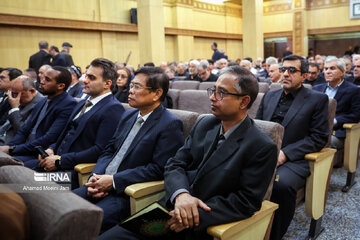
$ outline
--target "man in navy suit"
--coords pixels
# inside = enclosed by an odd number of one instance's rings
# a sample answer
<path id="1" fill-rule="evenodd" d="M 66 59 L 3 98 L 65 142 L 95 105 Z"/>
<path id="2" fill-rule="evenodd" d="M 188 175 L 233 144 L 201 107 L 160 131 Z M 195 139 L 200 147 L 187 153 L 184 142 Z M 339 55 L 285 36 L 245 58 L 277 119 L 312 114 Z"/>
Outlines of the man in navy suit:
<path id="1" fill-rule="evenodd" d="M 348 81 L 344 80 L 344 76 L 346 68 L 345 64 L 342 60 L 332 56 L 329 56 L 325 61 L 325 65 L 324 70 L 325 78 L 327 83 L 320 84 L 313 87 L 313 90 L 319 91 L 325 93 L 330 98 L 335 98 L 337 102 L 336 113 L 334 120 L 333 133 L 331 140 L 331 148 L 341 149 L 344 147 L 344 143 L 346 132 L 342 125 L 345 123 L 356 123 L 360 121 L 360 88 Z"/>
<path id="2" fill-rule="evenodd" d="M 90 178 L 86 185 L 74 190 L 75 193 L 92 202 L 103 209 L 104 215 L 102 226 L 102 231 L 114 226 L 130 214 L 129 203 L 129 198 L 125 195 L 124 191 L 127 186 L 136 183 L 163 179 L 164 166 L 167 160 L 176 153 L 177 149 L 183 145 L 183 130 L 182 121 L 163 107 L 160 103 L 165 99 L 169 86 L 169 81 L 167 76 L 160 68 L 154 67 L 143 67 L 138 70 L 130 85 L 129 97 L 128 98 L 129 105 L 138 109 L 128 110 L 123 114 L 116 131 L 113 137 L 103 153 L 98 160 L 96 165 Z"/>
<path id="3" fill-rule="evenodd" d="M 84 86 L 79 82 L 79 78 L 82 76 L 81 69 L 80 67 L 72 65 L 72 66 L 69 67 L 72 77 L 72 82 L 67 91 L 72 97 L 82 98 L 82 97 L 87 95 L 83 93 L 83 90 Z"/>
<path id="4" fill-rule="evenodd" d="M 71 82 L 71 74 L 65 67 L 54 67 L 49 69 L 45 73 L 45 79 L 41 80 L 40 91 L 41 93 L 48 96 L 38 102 L 25 124 L 18 132 L 8 145 L 0 147 L 0 150 L 13 156 L 23 161 L 25 166 L 32 168 L 38 167 L 37 165 L 31 164 L 33 159 L 37 157 L 38 153 L 35 147 L 37 146 L 41 146 L 45 149 L 49 147 L 52 143 L 55 143 L 60 134 L 63 130 L 68 119 L 76 103 L 76 102 L 66 91 Z"/>
<path id="5" fill-rule="evenodd" d="M 124 111 L 123 105 L 115 99 L 111 93 L 111 87 L 117 79 L 117 74 L 113 63 L 107 59 L 99 58 L 92 61 L 88 70 L 84 83 L 85 85 L 84 92 L 90 96 L 89 100 L 84 100 L 78 103 L 74 109 L 64 129 L 58 138 L 56 143 L 51 145 L 46 151 L 49 156 L 45 158 L 40 158 L 40 160 L 34 159 L 34 164 L 38 164 L 47 171 L 68 170 L 73 170 L 75 166 L 80 163 L 85 163 L 96 162 L 98 158 L 111 138 Z"/>
<path id="6" fill-rule="evenodd" d="M 282 89 L 271 91 L 265 94 L 259 107 L 256 118 L 258 119 L 276 122 L 282 125 L 285 128 L 282 145 L 278 158 L 277 169 L 278 180 L 274 183 L 271 201 L 279 204 L 279 208 L 275 213 L 273 225 L 271 233 L 271 239 L 282 239 L 294 215 L 297 190 L 305 185 L 306 177 L 310 175 L 309 163 L 303 158 L 306 154 L 320 151 L 327 143 L 329 131 L 328 122 L 328 99 L 326 95 L 321 93 L 310 90 L 304 87 L 301 83 L 307 78 L 308 66 L 306 59 L 300 56 L 294 55 L 289 55 L 283 59 L 283 65 L 280 69 L 282 73 L 282 80 L 281 78 Z"/>

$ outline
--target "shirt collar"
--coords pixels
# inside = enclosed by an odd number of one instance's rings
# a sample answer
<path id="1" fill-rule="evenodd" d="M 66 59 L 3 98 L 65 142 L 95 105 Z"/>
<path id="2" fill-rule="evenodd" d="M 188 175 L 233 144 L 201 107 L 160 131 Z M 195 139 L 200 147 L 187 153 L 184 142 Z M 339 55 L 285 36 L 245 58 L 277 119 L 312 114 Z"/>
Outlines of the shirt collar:
<path id="1" fill-rule="evenodd" d="M 89 98 L 89 100 L 92 104 L 93 107 L 95 105 L 103 99 L 113 93 L 109 92 L 104 94 L 103 94 L 91 100 Z"/>
<path id="2" fill-rule="evenodd" d="M 334 87 L 334 88 L 330 86 L 329 82 L 327 82 L 327 87 L 331 89 L 332 90 L 336 90 L 337 89 L 343 84 L 344 80 L 344 78 L 339 84 Z"/>
<path id="3" fill-rule="evenodd" d="M 138 117 L 137 118 L 141 117 L 144 121 L 145 122 L 151 114 L 153 111 L 152 111 L 149 113 L 143 116 L 142 117 L 139 110 Z"/>
<path id="4" fill-rule="evenodd" d="M 223 135 L 225 139 L 228 139 L 233 132 L 238 128 L 245 119 L 246 117 L 244 118 L 232 127 L 226 132 L 224 133 L 223 128 L 221 125 L 219 136 Z"/>

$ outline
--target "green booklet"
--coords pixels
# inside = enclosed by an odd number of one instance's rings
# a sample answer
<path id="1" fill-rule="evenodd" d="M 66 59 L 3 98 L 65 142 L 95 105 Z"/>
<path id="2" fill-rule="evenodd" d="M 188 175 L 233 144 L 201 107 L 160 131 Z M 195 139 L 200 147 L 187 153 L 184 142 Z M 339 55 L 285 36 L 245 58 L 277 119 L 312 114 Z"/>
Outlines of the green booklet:
<path id="1" fill-rule="evenodd" d="M 165 236 L 168 232 L 168 229 L 165 229 L 165 223 L 172 217 L 168 214 L 168 210 L 157 202 L 155 202 L 150 205 L 139 211 L 133 215 L 121 222 L 120 225 L 122 227 L 148 239 L 154 238 L 158 239 Z"/>

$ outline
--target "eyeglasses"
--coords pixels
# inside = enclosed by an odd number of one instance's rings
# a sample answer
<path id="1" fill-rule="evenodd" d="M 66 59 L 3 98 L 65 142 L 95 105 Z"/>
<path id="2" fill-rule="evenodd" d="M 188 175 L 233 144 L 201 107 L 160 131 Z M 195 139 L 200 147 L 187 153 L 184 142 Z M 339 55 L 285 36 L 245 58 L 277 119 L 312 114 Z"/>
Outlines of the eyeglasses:
<path id="1" fill-rule="evenodd" d="M 152 87 L 146 87 L 139 85 L 141 84 L 135 83 L 130 83 L 129 88 L 130 86 L 130 89 L 140 90 L 141 89 L 152 89 Z"/>
<path id="2" fill-rule="evenodd" d="M 207 91 L 209 99 L 214 93 L 214 95 L 216 100 L 218 101 L 222 101 L 225 95 L 229 95 L 240 96 L 238 97 L 249 95 L 247 94 L 242 94 L 232 93 L 226 92 L 222 90 L 217 91 L 215 87 L 211 87 L 213 88 L 208 88 Z"/>
<path id="3" fill-rule="evenodd" d="M 291 74 L 293 74 L 297 72 L 301 72 L 301 70 L 299 70 L 294 67 L 281 67 L 279 68 L 280 72 L 285 73 L 286 71 L 286 70 Z"/>

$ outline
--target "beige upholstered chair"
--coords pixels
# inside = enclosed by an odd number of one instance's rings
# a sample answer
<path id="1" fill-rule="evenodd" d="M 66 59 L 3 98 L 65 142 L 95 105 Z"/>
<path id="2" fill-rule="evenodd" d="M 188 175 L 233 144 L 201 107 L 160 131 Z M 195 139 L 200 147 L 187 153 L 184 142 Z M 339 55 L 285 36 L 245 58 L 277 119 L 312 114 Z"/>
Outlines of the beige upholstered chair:
<path id="1" fill-rule="evenodd" d="M 198 89 L 200 84 L 201 83 L 197 81 L 183 80 L 177 80 L 179 81 L 174 81 L 172 84 L 172 89 L 186 90 L 187 89 Z"/>
<path id="2" fill-rule="evenodd" d="M 263 200 L 261 209 L 258 211 L 251 217 L 247 219 L 230 223 L 209 227 L 207 230 L 208 234 L 212 235 L 216 239 L 268 239 L 274 212 L 278 207 L 277 205 L 267 200 Z M 130 196 L 130 200 L 131 212 L 132 214 L 164 196 L 164 181 L 156 181 L 152 182 L 140 183 L 129 186 L 125 189 L 125 193 Z M 265 132 L 270 136 L 280 149 L 284 130 L 282 126 L 276 123 L 258 120 L 255 120 L 256 124 Z M 271 183 L 264 199 L 269 199 L 272 191 L 272 183 Z M 199 119 L 206 115 L 204 114 L 198 117 Z"/>
<path id="3" fill-rule="evenodd" d="M 189 134 L 192 127 L 194 125 L 198 118 L 199 114 L 195 112 L 173 109 L 167 109 L 171 112 L 177 116 L 181 119 L 183 123 L 183 127 L 184 137 L 186 138 Z M 83 163 L 75 166 L 75 171 L 78 173 L 79 185 L 80 186 L 84 185 L 87 182 L 90 175 L 92 171 L 96 164 L 94 163 Z"/>
<path id="4" fill-rule="evenodd" d="M 212 87 L 215 86 L 216 82 L 201 82 L 199 86 L 199 90 L 207 90 L 207 89 Z"/>
<path id="5" fill-rule="evenodd" d="M 211 103 L 207 94 L 207 91 L 203 90 L 184 90 L 180 92 L 178 104 L 178 109 L 183 110 L 196 112 L 200 114 L 209 113 L 211 113 Z"/>
<path id="6" fill-rule="evenodd" d="M 255 100 L 253 104 L 249 110 L 248 111 L 249 118 L 250 117 L 254 119 L 255 118 L 259 107 L 261 103 L 261 101 L 264 95 L 264 93 L 259 92 L 256 99 Z"/>
<path id="7" fill-rule="evenodd" d="M 30 192 L 22 191 L 18 193 L 24 201 L 29 214 L 30 224 L 30 236 L 27 236 L 27 239 L 43 239 L 52 240 L 71 239 L 75 240 L 96 239 L 100 230 L 103 213 L 101 209 L 69 191 L 64 191 L 61 193 L 49 191 L 35 192 Z M 4 166 L 0 167 L 0 183 L 5 184 L 12 184 L 12 186 L 38 186 L 44 184 L 43 182 L 36 182 L 34 178 L 34 171 L 25 167 L 24 166 Z M 60 187 L 55 183 L 51 182 L 46 184 L 51 188 Z"/>
<path id="8" fill-rule="evenodd" d="M 269 88 L 271 89 L 269 89 L 270 91 L 280 89 L 282 88 L 280 83 L 272 83 Z"/>
<path id="9" fill-rule="evenodd" d="M 343 125 L 343 126 L 346 130 L 346 136 L 344 148 L 344 168 L 348 171 L 347 176 L 346 184 L 345 185 L 342 189 L 343 192 L 348 192 L 350 189 L 355 183 L 355 177 L 357 166 L 359 156 L 360 130 L 360 123 L 348 123 Z"/>
<path id="10" fill-rule="evenodd" d="M 269 84 L 265 82 L 261 82 L 257 83 L 259 84 L 259 93 L 267 93 L 265 92 L 269 91 L 270 87 L 269 89 Z"/>
<path id="11" fill-rule="evenodd" d="M 169 89 L 167 95 L 171 97 L 173 105 L 173 109 L 177 109 L 178 107 L 178 103 L 179 95 L 181 90 L 177 89 Z"/>

